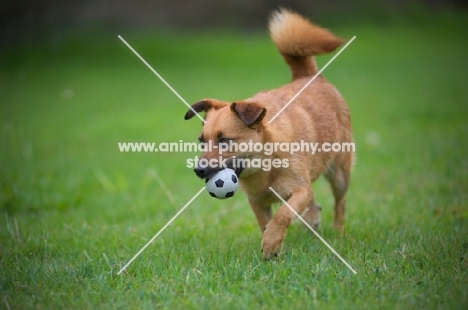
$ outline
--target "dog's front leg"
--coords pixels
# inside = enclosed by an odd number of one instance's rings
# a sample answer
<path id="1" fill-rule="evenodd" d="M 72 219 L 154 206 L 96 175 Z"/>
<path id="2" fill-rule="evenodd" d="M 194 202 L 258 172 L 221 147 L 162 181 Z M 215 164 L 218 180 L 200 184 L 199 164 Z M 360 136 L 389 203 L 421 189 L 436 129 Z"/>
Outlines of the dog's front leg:
<path id="1" fill-rule="evenodd" d="M 250 198 L 249 199 L 249 203 L 254 213 L 261 230 L 262 234 L 265 230 L 267 224 L 271 221 L 272 217 L 272 210 L 271 205 L 266 205 L 260 201 Z"/>
<path id="2" fill-rule="evenodd" d="M 269 259 L 272 257 L 276 257 L 280 253 L 287 230 L 288 227 L 296 216 L 287 205 L 282 205 L 273 218 L 267 225 L 263 235 L 262 244 L 263 259 Z M 302 214 L 311 200 L 312 194 L 310 187 L 301 187 L 293 191 L 291 197 L 286 201 L 298 214 Z"/>

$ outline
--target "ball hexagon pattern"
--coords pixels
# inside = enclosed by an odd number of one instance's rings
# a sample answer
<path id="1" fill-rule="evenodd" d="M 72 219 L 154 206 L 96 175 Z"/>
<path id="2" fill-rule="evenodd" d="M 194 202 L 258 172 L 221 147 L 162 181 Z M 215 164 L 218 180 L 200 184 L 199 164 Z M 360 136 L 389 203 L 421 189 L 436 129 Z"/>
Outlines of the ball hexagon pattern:
<path id="1" fill-rule="evenodd" d="M 212 197 L 220 199 L 224 199 L 232 197 L 236 191 L 238 187 L 238 180 L 237 176 L 233 170 L 226 168 L 218 172 L 211 178 L 206 180 L 206 188 L 208 192 Z"/>

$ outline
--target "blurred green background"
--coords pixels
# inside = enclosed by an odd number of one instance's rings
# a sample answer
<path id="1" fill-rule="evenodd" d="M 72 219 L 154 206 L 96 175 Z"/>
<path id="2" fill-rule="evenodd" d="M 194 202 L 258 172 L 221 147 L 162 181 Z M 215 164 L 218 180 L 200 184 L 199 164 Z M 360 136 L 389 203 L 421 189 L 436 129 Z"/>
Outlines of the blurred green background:
<path id="1" fill-rule="evenodd" d="M 464 309 L 468 304 L 468 211 L 467 207 L 468 161 L 467 17 L 466 2 L 456 1 L 233 1 L 227 2 L 209 1 L 6 1 L 0 3 L 0 265 L 0 307 L 7 309 L 59 309 L 250 308 L 425 308 Z M 117 37 L 121 35 L 190 103 L 209 96 L 230 101 L 246 98 L 261 90 L 277 87 L 289 81 L 290 73 L 267 36 L 267 19 L 272 10 L 280 6 L 292 8 L 344 38 L 358 37 L 323 73 L 338 88 L 350 106 L 358 158 L 349 192 L 345 235 L 341 237 L 331 229 L 333 201 L 327 183 L 320 179 L 313 187 L 318 201 L 323 206 L 321 234 L 359 273 L 355 276 L 320 243 L 296 224 L 289 230 L 283 254 L 277 262 L 262 262 L 260 251 L 261 235 L 245 197 L 239 192 L 234 198 L 220 202 L 203 193 L 120 277 L 116 272 L 204 185 L 185 164 L 195 153 L 120 153 L 117 142 L 150 142 L 195 141 L 201 128 L 199 120 L 182 121 L 187 108 Z M 316 58 L 321 67 L 331 58 L 332 54 Z"/>

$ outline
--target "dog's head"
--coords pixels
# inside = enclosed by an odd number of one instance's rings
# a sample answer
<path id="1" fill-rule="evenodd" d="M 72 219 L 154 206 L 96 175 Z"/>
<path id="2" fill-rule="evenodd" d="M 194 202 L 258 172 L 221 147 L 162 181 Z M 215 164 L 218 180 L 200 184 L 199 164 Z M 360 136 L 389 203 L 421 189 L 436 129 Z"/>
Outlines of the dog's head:
<path id="1" fill-rule="evenodd" d="M 198 113 L 206 112 L 205 122 L 201 133 L 198 140 L 206 146 L 198 164 L 194 171 L 201 178 L 207 179 L 226 166 L 234 170 L 239 177 L 249 174 L 250 168 L 244 166 L 239 159 L 251 159 L 259 154 L 252 151 L 234 147 L 234 144 L 238 146 L 264 142 L 264 128 L 263 119 L 266 113 L 266 109 L 259 104 L 250 102 L 241 101 L 230 104 L 226 102 L 213 99 L 204 99 L 192 105 L 192 109 L 189 109 L 185 115 L 186 120 L 190 119 L 195 115 L 194 110 Z"/>

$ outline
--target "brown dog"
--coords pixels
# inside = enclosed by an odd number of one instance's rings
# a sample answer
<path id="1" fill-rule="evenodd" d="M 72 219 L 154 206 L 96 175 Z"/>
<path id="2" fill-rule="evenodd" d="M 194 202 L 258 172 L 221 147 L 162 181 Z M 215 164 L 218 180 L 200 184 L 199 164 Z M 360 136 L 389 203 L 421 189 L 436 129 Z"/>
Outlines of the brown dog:
<path id="1" fill-rule="evenodd" d="M 191 109 L 185 114 L 185 119 L 191 119 L 198 112 L 206 111 L 205 122 L 199 140 L 203 142 L 211 141 L 214 145 L 231 142 L 240 143 L 287 143 L 302 141 L 309 141 L 319 143 L 352 142 L 349 111 L 344 100 L 336 89 L 320 75 L 274 120 L 268 123 L 277 113 L 318 71 L 313 56 L 334 51 L 343 41 L 324 29 L 317 27 L 299 15 L 286 10 L 282 10 L 274 13 L 269 24 L 272 40 L 292 71 L 292 82 L 277 89 L 261 92 L 250 98 L 232 103 L 211 99 L 205 99 L 193 104 Z M 305 151 L 294 153 L 278 150 L 269 155 L 264 152 L 231 150 L 220 154 L 219 149 L 214 149 L 203 151 L 201 159 L 218 159 L 221 154 L 223 159 L 228 159 L 228 167 L 234 169 L 240 180 L 241 189 L 247 194 L 249 202 L 263 233 L 262 248 L 264 258 L 268 259 L 280 253 L 287 229 L 296 216 L 286 205 L 282 205 L 273 217 L 272 212 L 272 204 L 279 201 L 278 197 L 268 188 L 271 187 L 310 224 L 316 227 L 319 222 L 319 208 L 315 203 L 310 185 L 323 173 L 331 185 L 335 199 L 334 216 L 334 226 L 341 231 L 343 226 L 345 207 L 345 194 L 348 187 L 353 154 L 342 150 L 337 152 L 318 152 L 314 154 Z M 273 168 L 268 171 L 264 169 L 250 166 L 240 167 L 233 166 L 234 158 L 251 159 L 279 159 L 281 163 L 287 162 L 289 166 L 285 168 Z M 212 167 L 198 167 L 194 170 L 200 178 L 209 178 L 223 167 L 218 166 Z"/>

